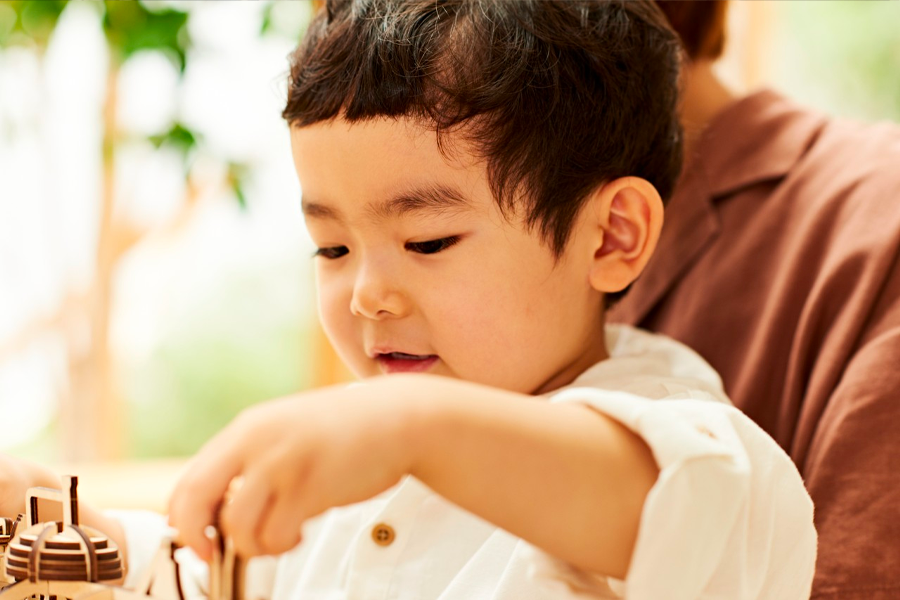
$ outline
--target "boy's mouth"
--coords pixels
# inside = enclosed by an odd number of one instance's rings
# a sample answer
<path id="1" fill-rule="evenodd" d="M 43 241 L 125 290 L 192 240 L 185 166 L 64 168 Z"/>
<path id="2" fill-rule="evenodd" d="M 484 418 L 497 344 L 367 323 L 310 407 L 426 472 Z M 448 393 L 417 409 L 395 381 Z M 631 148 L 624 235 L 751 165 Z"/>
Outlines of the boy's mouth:
<path id="1" fill-rule="evenodd" d="M 381 370 L 386 374 L 406 372 L 422 372 L 428 369 L 438 361 L 438 355 L 423 355 L 409 354 L 400 352 L 376 353 L 375 358 Z"/>

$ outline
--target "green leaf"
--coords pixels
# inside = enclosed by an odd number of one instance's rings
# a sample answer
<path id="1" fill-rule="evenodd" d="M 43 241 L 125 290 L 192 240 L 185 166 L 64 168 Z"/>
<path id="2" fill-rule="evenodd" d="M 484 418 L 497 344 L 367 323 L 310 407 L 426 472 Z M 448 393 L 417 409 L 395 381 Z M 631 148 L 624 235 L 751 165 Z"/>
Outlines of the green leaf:
<path id="1" fill-rule="evenodd" d="M 190 41 L 184 29 L 189 13 L 171 8 L 151 11 L 143 4 L 134 0 L 124 1 L 106 0 L 104 4 L 105 10 L 103 21 L 103 27 L 114 58 L 119 64 L 123 63 L 131 56 L 140 50 L 152 50 L 161 51 L 171 56 L 183 73 L 186 63 L 186 54 Z"/>
<path id="2" fill-rule="evenodd" d="M 18 14 L 9 2 L 0 2 L 0 47 L 7 46 L 18 20 Z"/>
<path id="3" fill-rule="evenodd" d="M 250 172 L 250 168 L 246 165 L 239 163 L 228 163 L 228 185 L 234 193 L 234 197 L 237 199 L 238 203 L 242 209 L 247 209 L 247 195 L 243 192 L 246 185 L 247 177 Z"/>
<path id="4" fill-rule="evenodd" d="M 198 136 L 191 130 L 180 123 L 174 123 L 170 129 L 164 133 L 159 135 L 148 137 L 149 141 L 157 148 L 164 146 L 171 148 L 179 152 L 185 162 L 188 156 L 198 144 Z"/>
<path id="5" fill-rule="evenodd" d="M 236 163 L 229 163 L 228 168 L 227 183 L 232 190 L 241 208 L 246 210 L 248 206 L 245 190 L 245 184 L 250 170 L 247 165 Z"/>
<path id="6" fill-rule="evenodd" d="M 266 34 L 272 29 L 273 25 L 273 11 L 274 3 L 268 3 L 263 10 L 262 18 L 262 22 L 260 30 L 260 34 Z"/>
<path id="7" fill-rule="evenodd" d="M 247 203 L 246 196 L 244 192 L 243 187 L 238 181 L 233 184 L 233 191 L 241 209 L 246 210 L 247 208 Z"/>
<path id="8" fill-rule="evenodd" d="M 13 39 L 15 33 L 23 34 L 40 46 L 46 45 L 61 15 L 67 4 L 64 0 L 6 0 L 0 4 L 0 47 Z"/>

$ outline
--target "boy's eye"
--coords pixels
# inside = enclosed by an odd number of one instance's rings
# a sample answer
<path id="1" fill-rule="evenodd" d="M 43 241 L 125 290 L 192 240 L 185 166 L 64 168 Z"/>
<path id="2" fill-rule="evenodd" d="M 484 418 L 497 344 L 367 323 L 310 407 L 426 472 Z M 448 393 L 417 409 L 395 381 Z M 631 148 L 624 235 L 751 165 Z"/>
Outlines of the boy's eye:
<path id="1" fill-rule="evenodd" d="M 410 242 L 405 244 L 405 249 L 414 252 L 422 254 L 434 254 L 443 251 L 459 242 L 460 236 L 451 236 L 444 238 L 421 242 Z"/>
<path id="2" fill-rule="evenodd" d="M 314 254 L 314 256 L 320 256 L 327 259 L 336 259 L 346 255 L 349 251 L 347 247 L 343 246 L 338 246 L 336 247 L 318 248 Z"/>

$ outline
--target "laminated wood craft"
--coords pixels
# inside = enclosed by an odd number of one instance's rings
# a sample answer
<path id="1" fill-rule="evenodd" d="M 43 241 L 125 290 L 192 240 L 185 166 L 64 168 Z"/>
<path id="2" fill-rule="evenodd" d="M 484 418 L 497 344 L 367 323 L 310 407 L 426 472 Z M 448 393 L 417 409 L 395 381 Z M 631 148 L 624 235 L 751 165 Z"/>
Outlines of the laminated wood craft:
<path id="1" fill-rule="evenodd" d="M 150 568 L 132 590 L 116 584 L 124 577 L 124 566 L 117 545 L 103 533 L 79 523 L 77 491 L 77 477 L 63 477 L 63 490 L 32 488 L 27 493 L 25 515 L 20 515 L 15 521 L 5 518 L 0 519 L 0 549 L 3 553 L 0 586 L 0 600 L 29 600 L 33 598 L 63 600 L 185 600 L 179 567 L 174 556 L 178 546 L 172 539 L 164 539 Z M 209 533 L 214 542 L 214 555 L 210 567 L 209 600 L 243 600 L 243 563 L 235 554 L 229 540 L 222 538 L 214 526 Z M 63 509 L 63 521 L 42 522 L 39 517 L 38 506 L 41 499 L 59 502 Z"/>

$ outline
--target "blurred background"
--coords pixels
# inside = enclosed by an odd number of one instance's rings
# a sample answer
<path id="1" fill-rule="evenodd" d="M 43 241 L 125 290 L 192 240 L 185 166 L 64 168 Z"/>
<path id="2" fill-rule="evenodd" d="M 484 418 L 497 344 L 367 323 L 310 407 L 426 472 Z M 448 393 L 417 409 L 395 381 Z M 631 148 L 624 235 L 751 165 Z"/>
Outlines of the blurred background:
<path id="1" fill-rule="evenodd" d="M 0 436 L 0 451 L 45 462 L 81 475 L 83 495 L 102 506 L 162 508 L 174 478 L 185 458 L 243 408 L 258 401 L 346 378 L 316 323 L 311 252 L 299 210 L 300 190 L 293 173 L 287 127 L 279 116 L 286 96 L 287 56 L 299 40 L 315 9 L 313 1 L 248 2 L 0 0 L 0 408 L 7 424 Z M 833 114 L 871 120 L 900 118 L 900 1 L 732 2 L 728 46 L 718 68 L 737 91 L 770 86 Z"/>

